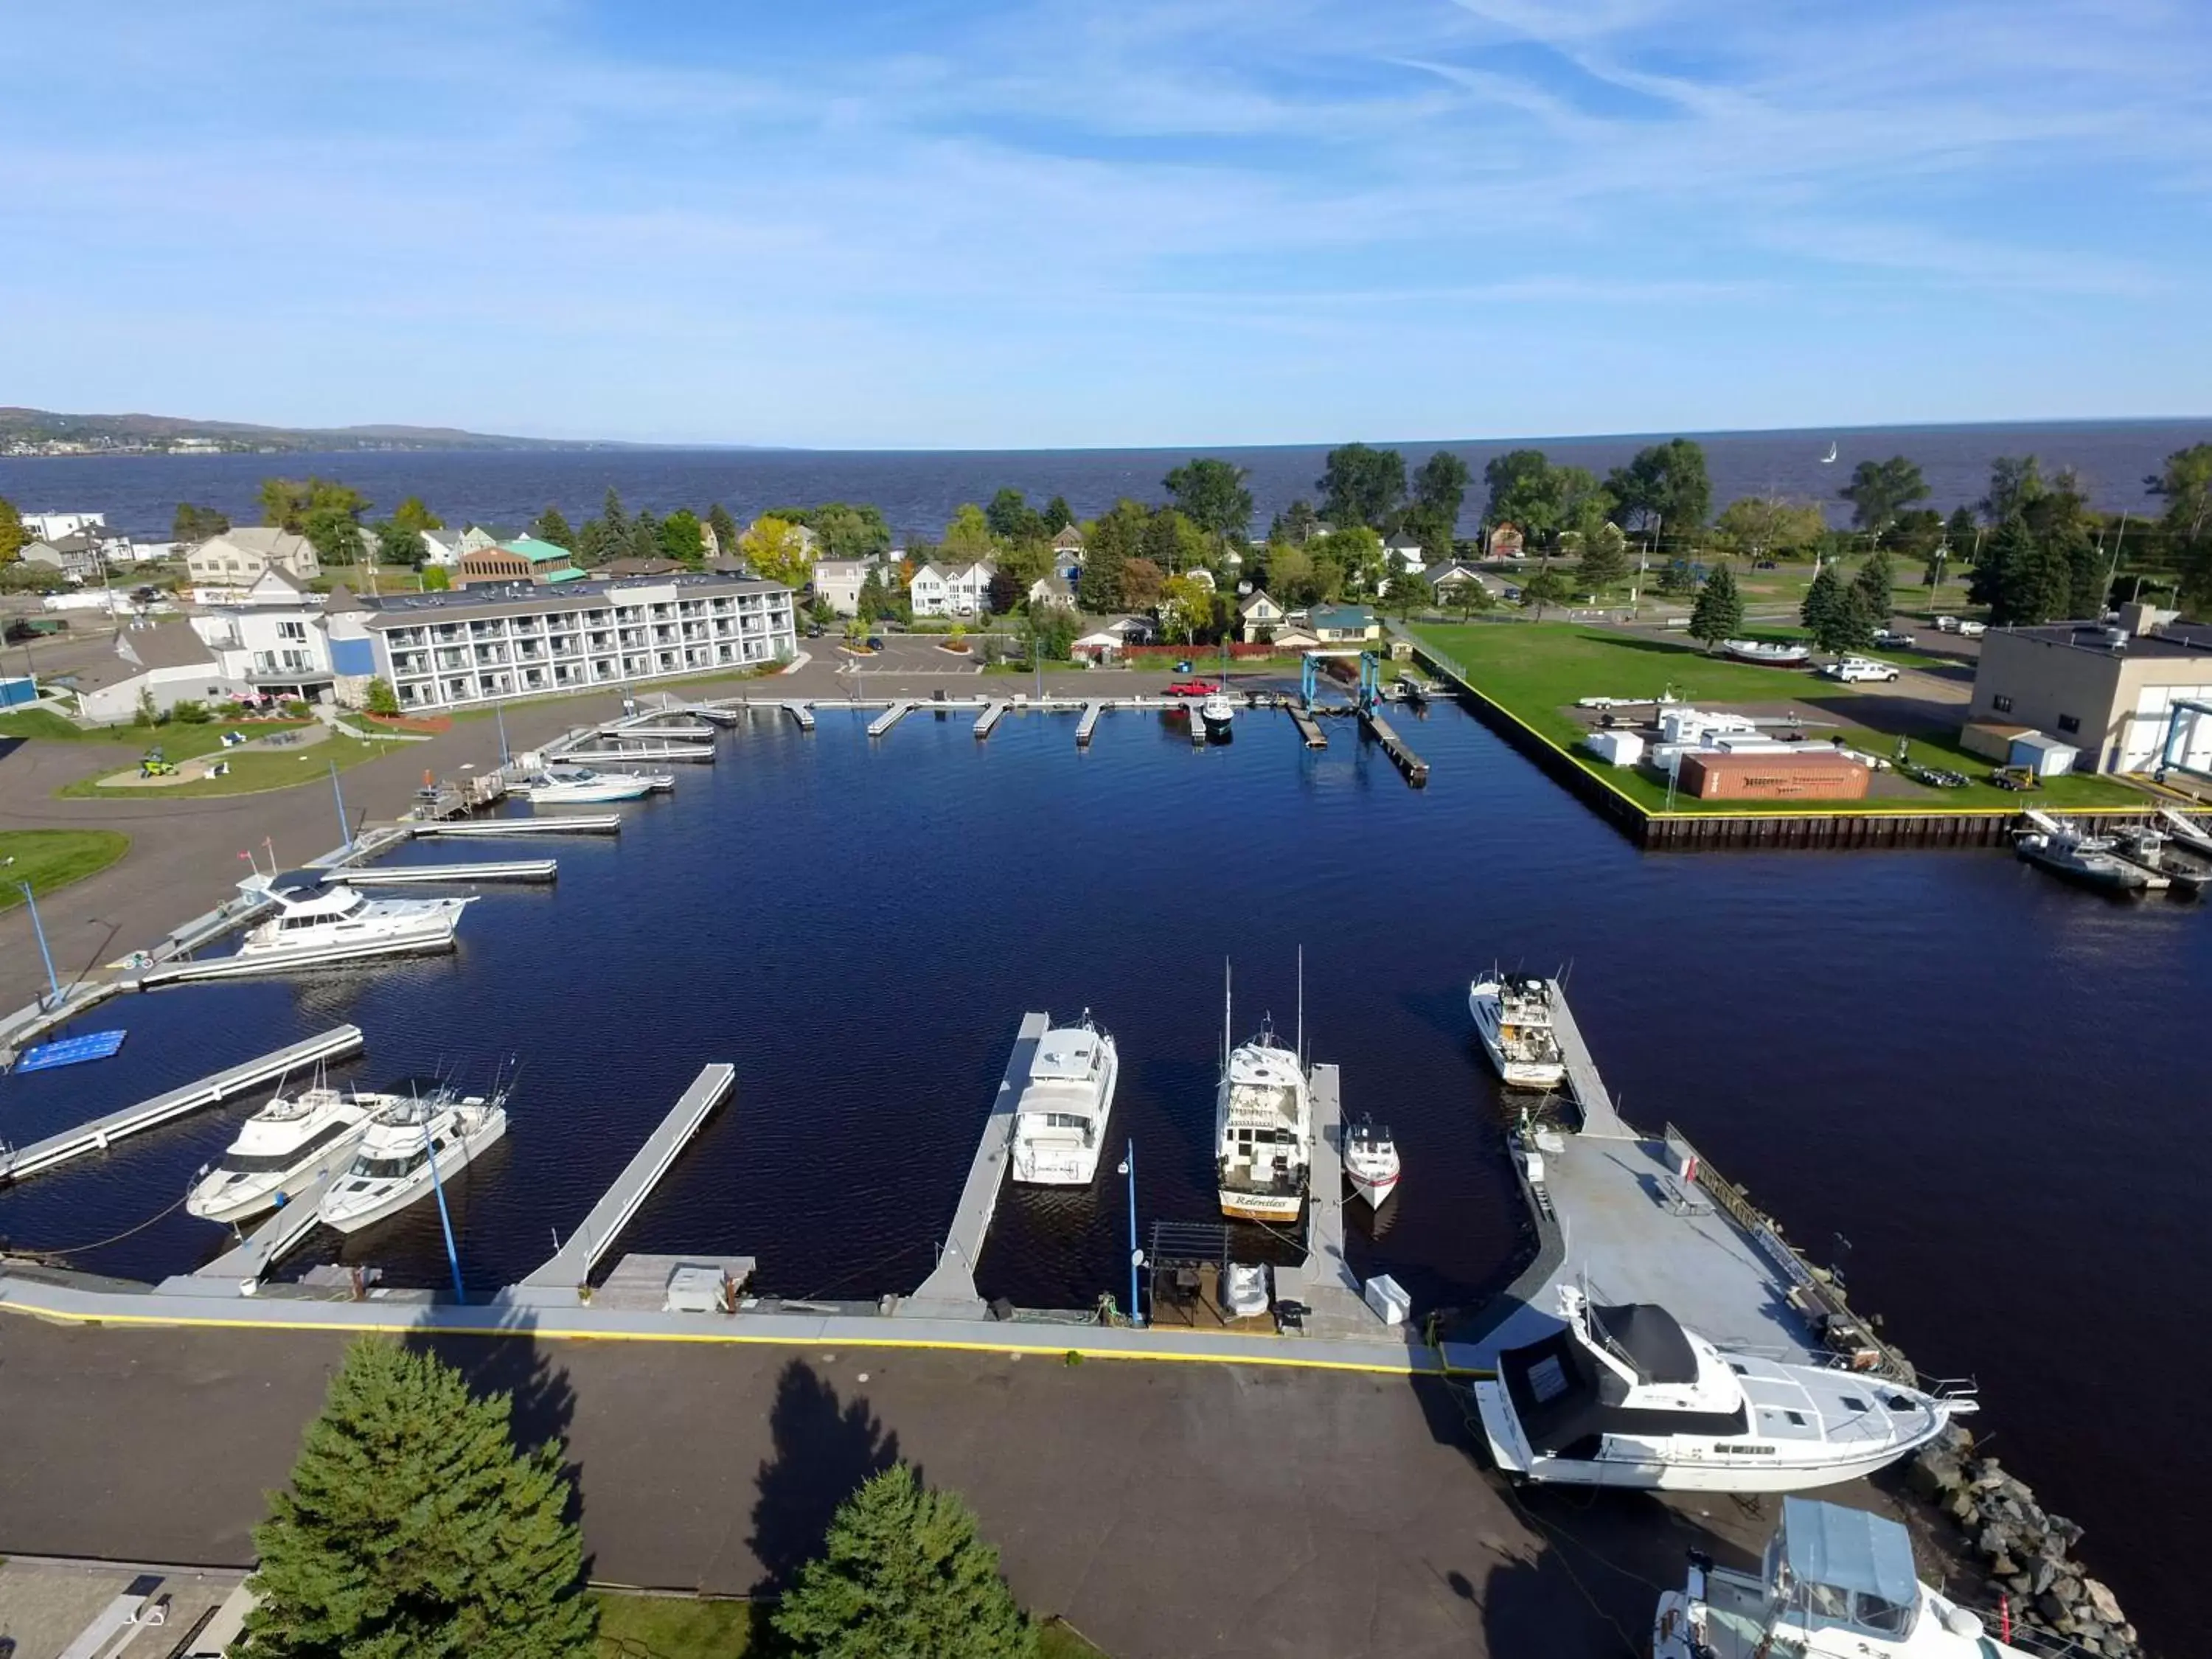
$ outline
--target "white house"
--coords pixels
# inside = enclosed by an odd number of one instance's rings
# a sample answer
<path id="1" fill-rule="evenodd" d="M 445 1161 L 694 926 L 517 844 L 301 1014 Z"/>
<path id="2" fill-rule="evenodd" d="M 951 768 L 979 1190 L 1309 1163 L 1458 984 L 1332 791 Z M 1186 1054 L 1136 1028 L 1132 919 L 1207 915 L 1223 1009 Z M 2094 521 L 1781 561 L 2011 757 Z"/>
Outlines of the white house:
<path id="1" fill-rule="evenodd" d="M 182 622 L 132 624 L 116 634 L 114 660 L 90 665 L 74 677 L 81 708 L 87 719 L 109 723 L 130 720 L 137 714 L 141 692 L 149 693 L 157 709 L 166 711 L 182 700 L 220 701 L 249 690 L 244 681 L 226 676 L 211 650 L 191 627 Z"/>
<path id="2" fill-rule="evenodd" d="M 334 678 L 321 596 L 306 594 L 281 573 L 273 569 L 264 574 L 238 604 L 224 605 L 191 617 L 189 626 L 206 645 L 226 681 L 247 683 L 254 690 L 270 696 L 311 697 L 330 687 Z"/>
<path id="3" fill-rule="evenodd" d="M 520 528 L 508 528 L 471 523 L 460 532 L 457 539 L 450 540 L 457 564 L 460 556 L 471 552 L 489 550 L 520 538 L 528 532 Z M 440 532 L 450 538 L 452 532 Z"/>
<path id="4" fill-rule="evenodd" d="M 1471 587 L 1489 587 L 1474 565 L 1463 560 L 1447 559 L 1431 565 L 1423 574 L 1440 604 L 1453 604 L 1461 593 Z"/>
<path id="5" fill-rule="evenodd" d="M 88 538 L 74 534 L 62 537 L 57 541 L 34 540 L 24 545 L 18 553 L 19 561 L 27 565 L 38 565 L 58 571 L 70 581 L 82 584 L 96 574 L 100 566 L 94 551 Z"/>
<path id="6" fill-rule="evenodd" d="M 27 535 L 31 538 L 52 544 L 90 527 L 105 533 L 105 513 L 26 513 L 20 517 Z"/>
<path id="7" fill-rule="evenodd" d="M 465 532 L 441 529 L 419 532 L 424 551 L 424 566 L 451 570 L 458 566 L 464 550 L 461 544 Z"/>
<path id="8" fill-rule="evenodd" d="M 1030 605 L 1073 611 L 1077 608 L 1077 599 L 1073 589 L 1066 579 L 1056 573 L 1049 573 L 1031 583 L 1027 595 Z"/>
<path id="9" fill-rule="evenodd" d="M 986 560 L 948 567 L 927 562 L 916 570 L 908 587 L 913 614 L 917 617 L 976 617 L 988 613 L 989 585 L 996 568 Z"/>
<path id="10" fill-rule="evenodd" d="M 211 586 L 248 587 L 272 566 L 302 582 L 321 574 L 314 547 L 302 536 L 270 526 L 228 530 L 204 542 L 191 550 L 185 563 L 192 583 Z"/>
<path id="11" fill-rule="evenodd" d="M 847 560 L 819 560 L 813 564 L 811 580 L 816 597 L 829 605 L 838 616 L 857 616 L 860 590 L 871 572 L 884 569 L 883 561 L 874 558 Z"/>
<path id="12" fill-rule="evenodd" d="M 1256 643 L 1273 638 L 1276 629 L 1283 625 L 1285 613 L 1283 608 L 1262 590 L 1257 590 L 1243 599 L 1239 607 L 1242 641 L 1246 643 Z"/>
<path id="13" fill-rule="evenodd" d="M 1390 571 L 1410 573 L 1422 570 L 1429 561 L 1420 542 L 1401 534 L 1385 542 L 1383 549 Z"/>
<path id="14" fill-rule="evenodd" d="M 1150 618 L 1133 616 L 1116 618 L 1103 624 L 1100 629 L 1073 641 L 1070 653 L 1077 659 L 1097 664 L 1116 660 L 1127 646 L 1150 643 L 1156 638 L 1157 626 Z"/>

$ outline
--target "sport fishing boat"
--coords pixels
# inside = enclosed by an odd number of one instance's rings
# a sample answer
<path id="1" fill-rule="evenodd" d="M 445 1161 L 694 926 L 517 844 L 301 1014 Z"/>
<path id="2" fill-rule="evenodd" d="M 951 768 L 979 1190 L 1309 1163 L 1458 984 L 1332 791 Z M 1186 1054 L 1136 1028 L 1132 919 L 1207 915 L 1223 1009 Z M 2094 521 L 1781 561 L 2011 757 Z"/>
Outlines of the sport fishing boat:
<path id="1" fill-rule="evenodd" d="M 1224 743 L 1232 740 L 1235 708 L 1231 699 L 1224 692 L 1215 691 L 1204 698 L 1198 706 L 1197 713 L 1209 742 Z"/>
<path id="2" fill-rule="evenodd" d="M 2076 884 L 2110 893 L 2127 895 L 2170 884 L 2169 880 L 2118 856 L 2110 838 L 2084 836 L 2075 825 L 2031 808 L 2022 815 L 2029 826 L 2014 833 L 2014 842 L 2017 856 Z"/>
<path id="3" fill-rule="evenodd" d="M 2172 837 L 2154 828 L 2132 826 L 2116 829 L 2112 837 L 2112 850 L 2116 856 L 2157 878 L 2163 878 L 2175 896 L 2191 898 L 2201 897 L 2212 884 L 2212 864 L 2194 852 L 2178 849 Z"/>
<path id="4" fill-rule="evenodd" d="M 318 1208 L 318 1219 L 341 1232 L 353 1232 L 396 1213 L 427 1196 L 502 1137 L 507 1128 L 506 1093 L 497 1091 L 489 1099 L 440 1087 L 428 1091 L 393 1097 L 375 1114 L 350 1165 L 326 1189 Z"/>
<path id="5" fill-rule="evenodd" d="M 1765 1656 L 1850 1656 L 1852 1659 L 2027 1659 L 2025 1650 L 1990 1638 L 1980 1616 L 1918 1581 L 1908 1531 L 1897 1521 L 1858 1510 L 1796 1497 L 1784 1498 L 1780 1524 L 1768 1542 L 1757 1574 L 1718 1567 L 1704 1553 L 1693 1551 L 1683 1589 L 1662 1592 L 1656 1607 L 1650 1650 L 1654 1659 L 1765 1659 Z"/>
<path id="6" fill-rule="evenodd" d="M 1356 1193 L 1378 1211 L 1395 1190 L 1401 1177 L 1401 1158 L 1389 1127 L 1378 1127 L 1364 1115 L 1358 1124 L 1346 1133 L 1343 1146 L 1343 1168 Z"/>
<path id="7" fill-rule="evenodd" d="M 311 1189 L 324 1176 L 351 1162 L 377 1111 L 394 1097 L 341 1091 L 319 1083 L 290 1096 L 279 1092 L 246 1121 L 217 1163 L 194 1184 L 185 1200 L 189 1214 L 230 1224 L 277 1206 Z"/>
<path id="8" fill-rule="evenodd" d="M 1811 647 L 1803 642 L 1758 641 L 1745 639 L 1731 639 L 1721 641 L 1720 648 L 1723 654 L 1737 660 L 1769 666 L 1785 667 L 1802 666 L 1810 661 Z"/>
<path id="9" fill-rule="evenodd" d="M 1500 1352 L 1496 1379 L 1474 1385 L 1483 1427 L 1500 1470 L 1528 1482 L 1735 1492 L 1792 1492 L 1856 1480 L 1910 1454 L 1942 1432 L 1954 1418 L 1977 1409 L 1970 1392 L 1930 1394 L 1865 1373 L 1722 1350 L 1654 1304 L 1597 1305 L 1579 1285 L 1564 1285 L 1558 1292 L 1562 1329 L 1540 1341 Z"/>
<path id="10" fill-rule="evenodd" d="M 1502 1079 L 1510 1087 L 1544 1090 L 1557 1088 L 1565 1078 L 1565 1060 L 1553 1025 L 1550 982 L 1534 975 L 1503 975 L 1493 969 L 1492 974 L 1470 982 L 1468 1006 L 1486 1053 Z"/>
<path id="11" fill-rule="evenodd" d="M 1015 1111 L 1012 1145 L 1012 1178 L 1018 1183 L 1054 1186 L 1086 1186 L 1095 1178 L 1118 1075 L 1118 1054 L 1113 1036 L 1096 1027 L 1087 1009 L 1074 1024 L 1048 1030 L 1041 1039 Z"/>
<path id="12" fill-rule="evenodd" d="M 1313 1131 L 1310 1082 L 1298 1053 L 1281 1046 L 1266 1020 L 1254 1040 L 1230 1048 L 1231 1012 L 1225 977 L 1223 1069 L 1217 1095 L 1217 1163 L 1219 1206 L 1224 1214 L 1235 1218 L 1294 1223 L 1299 1215 L 1309 1182 Z"/>
<path id="13" fill-rule="evenodd" d="M 603 773 L 584 767 L 547 767 L 527 775 L 509 786 L 509 793 L 529 799 L 533 805 L 599 804 L 637 799 L 661 786 L 654 777 Z M 673 775 L 664 774 L 666 787 L 673 787 Z"/>
<path id="14" fill-rule="evenodd" d="M 474 896 L 423 899 L 370 899 L 328 871 L 299 870 L 272 876 L 257 874 L 238 884 L 242 892 L 274 902 L 277 914 L 250 927 L 233 957 L 198 965 L 194 971 L 200 977 L 270 972 L 385 955 L 451 950 L 460 915 Z"/>

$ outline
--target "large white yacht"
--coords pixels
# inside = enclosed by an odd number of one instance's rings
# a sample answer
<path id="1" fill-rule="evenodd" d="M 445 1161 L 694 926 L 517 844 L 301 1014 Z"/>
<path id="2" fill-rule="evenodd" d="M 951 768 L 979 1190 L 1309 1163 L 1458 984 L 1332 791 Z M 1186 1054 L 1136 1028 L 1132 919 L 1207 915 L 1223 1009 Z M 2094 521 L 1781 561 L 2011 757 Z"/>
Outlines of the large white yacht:
<path id="1" fill-rule="evenodd" d="M 1870 1374 L 1722 1350 L 1651 1304 L 1597 1305 L 1576 1285 L 1559 1286 L 1559 1314 L 1566 1328 L 1543 1340 L 1500 1353 L 1496 1380 L 1474 1385 L 1484 1430 L 1501 1471 L 1533 1482 L 1738 1492 L 1796 1492 L 1860 1478 L 1915 1450 L 1940 1434 L 1953 1418 L 1977 1408 L 1971 1396 L 1931 1395 Z"/>
<path id="2" fill-rule="evenodd" d="M 248 1119 L 216 1165 L 194 1183 L 185 1202 L 189 1213 L 209 1220 L 234 1224 L 288 1201 L 313 1188 L 324 1176 L 351 1161 L 375 1112 L 392 1097 L 342 1091 L 319 1084 L 289 1096 L 280 1092 Z"/>
<path id="3" fill-rule="evenodd" d="M 248 895 L 273 901 L 277 913 L 248 929 L 232 961 L 236 973 L 272 971 L 387 954 L 439 951 L 452 948 L 459 918 L 473 896 L 453 896 L 428 899 L 371 899 L 325 871 L 301 870 L 270 876 L 258 874 L 238 884 Z"/>
<path id="4" fill-rule="evenodd" d="M 526 775 L 509 785 L 509 793 L 530 799 L 533 805 L 612 803 L 639 799 L 659 787 L 673 787 L 673 775 L 643 775 L 601 773 L 586 767 L 549 766 Z"/>
<path id="5" fill-rule="evenodd" d="M 1847 1655 L 1857 1659 L 2027 1659 L 2024 1650 L 1990 1638 L 1980 1617 L 1919 1581 L 1906 1528 L 1896 1521 L 1861 1510 L 1795 1497 L 1783 1499 L 1781 1523 L 1769 1540 L 1758 1574 L 1719 1567 L 1694 1552 L 1683 1589 L 1662 1593 L 1655 1615 L 1651 1647 L 1654 1659 L 1763 1659 L 1769 1655 Z"/>
<path id="6" fill-rule="evenodd" d="M 1118 1075 L 1118 1056 L 1114 1037 L 1097 1027 L 1087 1011 L 1073 1024 L 1048 1030 L 1041 1039 L 1017 1106 L 1012 1133 L 1012 1172 L 1014 1182 L 1035 1185 L 1084 1186 L 1093 1181 L 1099 1161 Z"/>
<path id="7" fill-rule="evenodd" d="M 1216 1139 L 1218 1201 L 1224 1215 L 1237 1218 L 1295 1223 L 1309 1185 L 1313 1128 L 1310 1083 L 1299 1052 L 1281 1047 L 1267 1021 L 1255 1038 L 1232 1048 L 1229 1047 L 1232 1018 L 1224 985 L 1224 1065 L 1217 1095 Z"/>
<path id="8" fill-rule="evenodd" d="M 1552 1023 L 1550 984 L 1540 977 L 1493 973 L 1471 982 L 1468 996 L 1469 1009 L 1491 1062 L 1508 1086 L 1542 1090 L 1556 1089 L 1565 1079 L 1566 1066 Z"/>
<path id="9" fill-rule="evenodd" d="M 449 1179 L 504 1135 L 507 1126 L 504 1092 L 496 1092 L 489 1099 L 440 1088 L 427 1093 L 393 1097 L 374 1116 L 350 1166 L 328 1187 L 318 1206 L 319 1220 L 343 1232 L 353 1232 L 390 1216 L 431 1194 L 435 1185 Z"/>

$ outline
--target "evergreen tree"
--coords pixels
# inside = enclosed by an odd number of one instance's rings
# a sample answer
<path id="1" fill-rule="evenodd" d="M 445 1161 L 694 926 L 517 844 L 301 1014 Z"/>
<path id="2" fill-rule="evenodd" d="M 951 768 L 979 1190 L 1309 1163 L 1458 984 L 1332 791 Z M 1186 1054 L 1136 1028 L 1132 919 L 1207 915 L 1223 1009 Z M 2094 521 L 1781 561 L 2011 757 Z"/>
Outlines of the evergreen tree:
<path id="1" fill-rule="evenodd" d="M 972 1512 L 958 1497 L 927 1489 L 903 1463 L 872 1478 L 840 1507 L 829 1528 L 823 1557 L 808 1564 L 772 1619 L 773 1626 L 800 1659 L 1032 1659 L 1037 1651 L 1036 1633 L 999 1574 L 997 1551 L 980 1540 Z"/>
<path id="2" fill-rule="evenodd" d="M 1582 538 L 1578 574 L 1584 586 L 1595 593 L 1625 579 L 1629 572 L 1626 538 L 1618 527 L 1607 522 Z"/>
<path id="3" fill-rule="evenodd" d="M 629 556 L 650 561 L 663 556 L 659 534 L 659 521 L 650 509 L 641 509 L 629 523 L 624 537 L 624 550 Z"/>
<path id="4" fill-rule="evenodd" d="M 711 506 L 705 521 L 713 532 L 719 556 L 726 559 L 735 557 L 740 530 L 730 512 L 719 501 Z"/>
<path id="5" fill-rule="evenodd" d="M 513 1443 L 507 1395 L 473 1399 L 459 1373 L 433 1356 L 366 1339 L 352 1346 L 294 1468 L 290 1490 L 276 1494 L 270 1517 L 253 1534 L 261 1560 L 251 1583 L 261 1599 L 246 1623 L 245 1659 L 590 1659 L 596 1646 L 596 1607 L 582 1593 L 580 1530 L 565 1517 L 572 1495 L 557 1442 L 526 1454 Z"/>
<path id="6" fill-rule="evenodd" d="M 1872 646 L 1875 629 L 1886 622 L 1886 617 L 1878 620 L 1863 592 L 1856 585 L 1840 589 L 1840 599 L 1831 619 L 1829 636 L 1821 642 L 1825 649 L 1838 653 L 1863 651 Z"/>
<path id="7" fill-rule="evenodd" d="M 1743 621 L 1744 602 L 1729 566 L 1724 562 L 1712 572 L 1695 603 L 1689 625 L 1689 635 L 1711 647 L 1739 633 Z"/>
<path id="8" fill-rule="evenodd" d="M 611 545 L 626 544 L 629 536 L 629 526 L 623 506 L 615 488 L 610 485 L 604 499 L 601 518 Z"/>
<path id="9" fill-rule="evenodd" d="M 1823 650 L 1832 651 L 1840 648 L 1832 642 L 1837 634 L 1846 591 L 1832 564 L 1824 562 L 1810 585 L 1801 606 L 1801 621 Z"/>
<path id="10" fill-rule="evenodd" d="M 703 563 L 705 547 L 701 520 L 688 508 L 677 510 L 659 526 L 658 538 L 660 550 L 665 557 L 694 566 Z"/>
<path id="11" fill-rule="evenodd" d="M 1991 623 L 2001 627 L 2021 620 L 2018 603 L 2027 581 L 2030 565 L 2039 558 L 2039 550 L 2023 515 L 2015 513 L 2006 518 L 1984 539 L 1969 578 L 1968 596 L 1972 603 L 1990 608 Z"/>
<path id="12" fill-rule="evenodd" d="M 1054 494 L 1040 514 L 1044 531 L 1048 538 L 1075 523 L 1075 515 L 1063 495 Z"/>
<path id="13" fill-rule="evenodd" d="M 588 568 L 620 555 L 622 549 L 620 543 L 611 535 L 604 521 L 597 517 L 586 520 L 577 530 L 572 550 L 578 565 Z"/>
<path id="14" fill-rule="evenodd" d="M 577 544 L 576 534 L 556 506 L 549 504 L 529 526 L 529 534 L 537 539 L 574 551 Z"/>
<path id="15" fill-rule="evenodd" d="M 1894 573 L 1888 553 L 1877 549 L 1869 556 L 1854 580 L 1853 586 L 1878 626 L 1887 626 L 1893 605 Z"/>

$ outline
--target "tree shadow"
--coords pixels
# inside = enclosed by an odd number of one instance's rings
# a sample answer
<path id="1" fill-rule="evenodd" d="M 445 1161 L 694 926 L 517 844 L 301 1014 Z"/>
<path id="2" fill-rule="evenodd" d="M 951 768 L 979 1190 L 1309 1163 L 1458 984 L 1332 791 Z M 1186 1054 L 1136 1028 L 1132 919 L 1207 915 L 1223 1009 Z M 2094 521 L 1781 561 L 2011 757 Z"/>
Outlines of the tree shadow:
<path id="1" fill-rule="evenodd" d="M 786 1587 L 805 1563 L 817 1555 L 836 1508 L 865 1481 L 899 1462 L 897 1435 L 887 1432 L 865 1399 L 842 1404 L 835 1389 L 803 1360 L 793 1359 L 781 1371 L 770 1414 L 772 1457 L 760 1466 L 749 1547 L 763 1571 L 753 1594 L 774 1593 Z"/>

